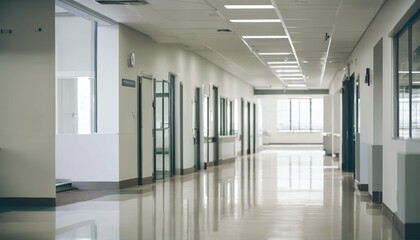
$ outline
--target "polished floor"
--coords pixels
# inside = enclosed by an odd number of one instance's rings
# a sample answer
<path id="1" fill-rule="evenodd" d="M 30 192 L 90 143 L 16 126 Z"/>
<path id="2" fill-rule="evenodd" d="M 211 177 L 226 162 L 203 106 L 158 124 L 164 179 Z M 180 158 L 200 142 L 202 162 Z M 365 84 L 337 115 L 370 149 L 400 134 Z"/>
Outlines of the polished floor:
<path id="1" fill-rule="evenodd" d="M 391 224 L 382 214 L 381 205 L 371 203 L 365 194 L 354 190 L 352 176 L 342 173 L 338 168 L 338 163 L 329 157 L 324 157 L 320 146 L 279 146 L 267 148 L 252 156 L 238 157 L 234 163 L 217 166 L 200 172 L 145 186 L 105 192 L 92 200 L 69 204 L 50 209 L 21 209 L 0 213 L 0 239 L 77 239 L 81 240 L 106 239 L 164 239 L 169 240 L 176 239 L 281 240 L 316 239 L 323 240 L 339 240 L 400 239 Z"/>

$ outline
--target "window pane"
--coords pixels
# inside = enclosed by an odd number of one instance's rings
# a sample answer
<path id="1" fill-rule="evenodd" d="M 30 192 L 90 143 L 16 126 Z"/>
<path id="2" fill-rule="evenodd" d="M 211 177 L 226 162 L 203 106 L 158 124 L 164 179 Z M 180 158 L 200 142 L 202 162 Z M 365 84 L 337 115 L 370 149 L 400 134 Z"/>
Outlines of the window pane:
<path id="1" fill-rule="evenodd" d="M 419 17 L 412 27 L 412 57 L 413 61 L 412 70 L 412 138 L 420 138 L 420 22 Z"/>
<path id="2" fill-rule="evenodd" d="M 299 129 L 299 125 L 300 121 L 299 116 L 300 111 L 299 110 L 299 103 L 300 103 L 299 99 L 291 99 L 291 130 L 298 131 Z"/>
<path id="3" fill-rule="evenodd" d="M 78 16 L 70 14 L 58 14 L 56 17 L 56 63 L 57 88 L 57 133 L 76 134 L 90 134 L 94 132 L 95 116 L 94 102 L 95 80 L 96 75 L 94 66 L 95 54 L 95 34 L 96 23 Z M 57 7 L 57 12 L 68 12 L 65 10 Z"/>
<path id="4" fill-rule="evenodd" d="M 408 44 L 408 32 L 406 28 L 403 33 L 399 36 L 398 41 L 398 72 L 399 108 L 399 137 L 409 137 L 409 73 Z"/>
<path id="5" fill-rule="evenodd" d="M 290 129 L 290 100 L 288 99 L 286 100 L 278 100 L 277 103 L 277 129 L 281 131 L 289 131 Z"/>
<path id="6" fill-rule="evenodd" d="M 299 102 L 299 130 L 304 131 L 309 131 L 310 129 L 310 99 L 300 99 Z"/>
<path id="7" fill-rule="evenodd" d="M 312 130 L 321 131 L 323 130 L 323 99 L 312 99 Z"/>

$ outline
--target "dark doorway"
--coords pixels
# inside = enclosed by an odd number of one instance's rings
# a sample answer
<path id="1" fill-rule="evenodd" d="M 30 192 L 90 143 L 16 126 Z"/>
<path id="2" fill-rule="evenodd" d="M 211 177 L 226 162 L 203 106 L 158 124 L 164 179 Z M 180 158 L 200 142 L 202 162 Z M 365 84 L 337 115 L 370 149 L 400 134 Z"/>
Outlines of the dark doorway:
<path id="1" fill-rule="evenodd" d="M 220 135 L 219 128 L 219 120 L 220 122 L 219 115 L 219 98 L 218 87 L 214 86 L 213 87 L 213 114 L 214 114 L 213 118 L 213 122 L 214 126 L 213 125 L 214 139 L 214 157 L 213 162 L 214 160 L 214 165 L 218 165 L 219 164 L 218 159 L 219 161 L 219 133 Z"/>
<path id="2" fill-rule="evenodd" d="M 245 115 L 244 110 L 245 112 L 244 100 L 245 99 L 241 98 L 241 130 L 240 134 L 241 146 L 241 155 L 243 156 L 245 153 L 245 121 L 244 122 Z"/>
<path id="3" fill-rule="evenodd" d="M 256 153 L 256 143 L 257 139 L 256 122 L 256 105 L 254 102 L 253 107 L 253 125 L 252 123 L 253 129 L 253 149 L 252 147 L 253 151 L 251 152 Z"/>
<path id="4" fill-rule="evenodd" d="M 195 166 L 195 170 L 197 171 L 201 170 L 201 119 L 201 91 L 200 87 L 195 89 L 194 104 L 194 152 Z"/>
<path id="5" fill-rule="evenodd" d="M 342 134 L 341 132 L 342 140 L 342 170 L 346 172 L 355 172 L 355 142 L 354 115 L 354 104 L 355 94 L 354 88 L 355 78 L 353 73 L 351 76 L 346 78 L 343 82 L 342 93 Z"/>
<path id="6" fill-rule="evenodd" d="M 137 135 L 138 161 L 138 184 L 140 185 L 144 184 L 143 180 L 143 176 L 149 174 L 152 168 L 153 152 L 153 143 L 149 140 L 153 138 L 153 132 L 148 129 L 153 129 L 153 116 L 154 112 L 153 107 L 153 77 L 144 75 L 138 78 L 138 91 L 137 95 L 138 103 L 138 117 L 137 121 L 138 129 Z"/>
<path id="7" fill-rule="evenodd" d="M 251 137 L 252 139 L 251 132 L 251 124 L 252 126 L 251 117 L 251 106 L 250 102 L 247 102 L 247 109 L 246 107 L 247 115 L 247 148 L 246 152 L 247 154 L 251 154 Z"/>

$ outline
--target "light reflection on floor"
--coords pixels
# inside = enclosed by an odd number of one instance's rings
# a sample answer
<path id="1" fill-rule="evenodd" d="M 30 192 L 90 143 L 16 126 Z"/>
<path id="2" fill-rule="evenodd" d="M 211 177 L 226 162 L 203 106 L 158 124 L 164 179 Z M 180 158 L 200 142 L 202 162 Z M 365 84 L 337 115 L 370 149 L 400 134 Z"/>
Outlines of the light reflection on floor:
<path id="1" fill-rule="evenodd" d="M 142 187 L 143 193 L 138 192 L 139 187 L 132 187 L 94 200 L 66 205 L 47 211 L 13 211 L 0 214 L 0 239 L 134 239 L 230 239 L 268 239 L 272 240 L 315 239 L 329 240 L 349 239 L 398 239 L 389 222 L 382 216 L 380 206 L 371 203 L 363 193 L 353 191 L 353 183 L 351 175 L 340 173 L 337 162 L 328 157 L 324 157 L 320 147 L 296 146 L 284 147 L 271 147 L 253 156 L 238 157 L 235 163 L 222 165 L 182 177 L 178 176 L 172 180 Z"/>

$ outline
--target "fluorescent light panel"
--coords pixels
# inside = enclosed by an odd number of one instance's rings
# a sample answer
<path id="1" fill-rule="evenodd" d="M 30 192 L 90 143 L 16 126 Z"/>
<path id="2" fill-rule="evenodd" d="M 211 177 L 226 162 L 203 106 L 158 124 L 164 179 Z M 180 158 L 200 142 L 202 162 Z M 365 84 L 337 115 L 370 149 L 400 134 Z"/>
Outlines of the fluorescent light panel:
<path id="1" fill-rule="evenodd" d="M 258 53 L 258 55 L 266 56 L 270 56 L 283 55 L 289 55 L 292 53 L 288 52 L 264 52 L 262 53 Z"/>
<path id="2" fill-rule="evenodd" d="M 400 74 L 407 74 L 410 72 L 408 71 L 399 71 Z M 412 71 L 413 74 L 419 74 L 420 72 L 420 71 Z"/>
<path id="3" fill-rule="evenodd" d="M 276 65 L 272 65 L 269 67 L 274 68 L 289 69 L 298 68 L 298 66 L 296 65 L 282 65 L 278 66 Z"/>
<path id="4" fill-rule="evenodd" d="M 269 35 L 267 36 L 241 36 L 245 39 L 285 39 L 289 38 L 287 36 L 277 35 Z"/>
<path id="5" fill-rule="evenodd" d="M 229 21 L 235 23 L 279 23 L 282 21 L 279 19 L 233 19 Z"/>
<path id="6" fill-rule="evenodd" d="M 285 77 L 302 77 L 303 79 L 304 75 L 301 73 L 277 73 L 278 76 Z"/>
<path id="7" fill-rule="evenodd" d="M 303 80 L 302 81 L 305 79 L 302 77 L 281 77 L 282 80 L 291 81 Z"/>
<path id="8" fill-rule="evenodd" d="M 297 61 L 284 61 L 282 62 L 268 62 L 266 63 L 270 65 L 275 64 L 297 64 Z"/>
<path id="9" fill-rule="evenodd" d="M 228 9 L 274 9 L 274 6 L 272 5 L 225 5 L 225 8 Z"/>
<path id="10" fill-rule="evenodd" d="M 275 71 L 278 73 L 298 73 L 302 72 L 298 69 L 280 69 Z"/>

